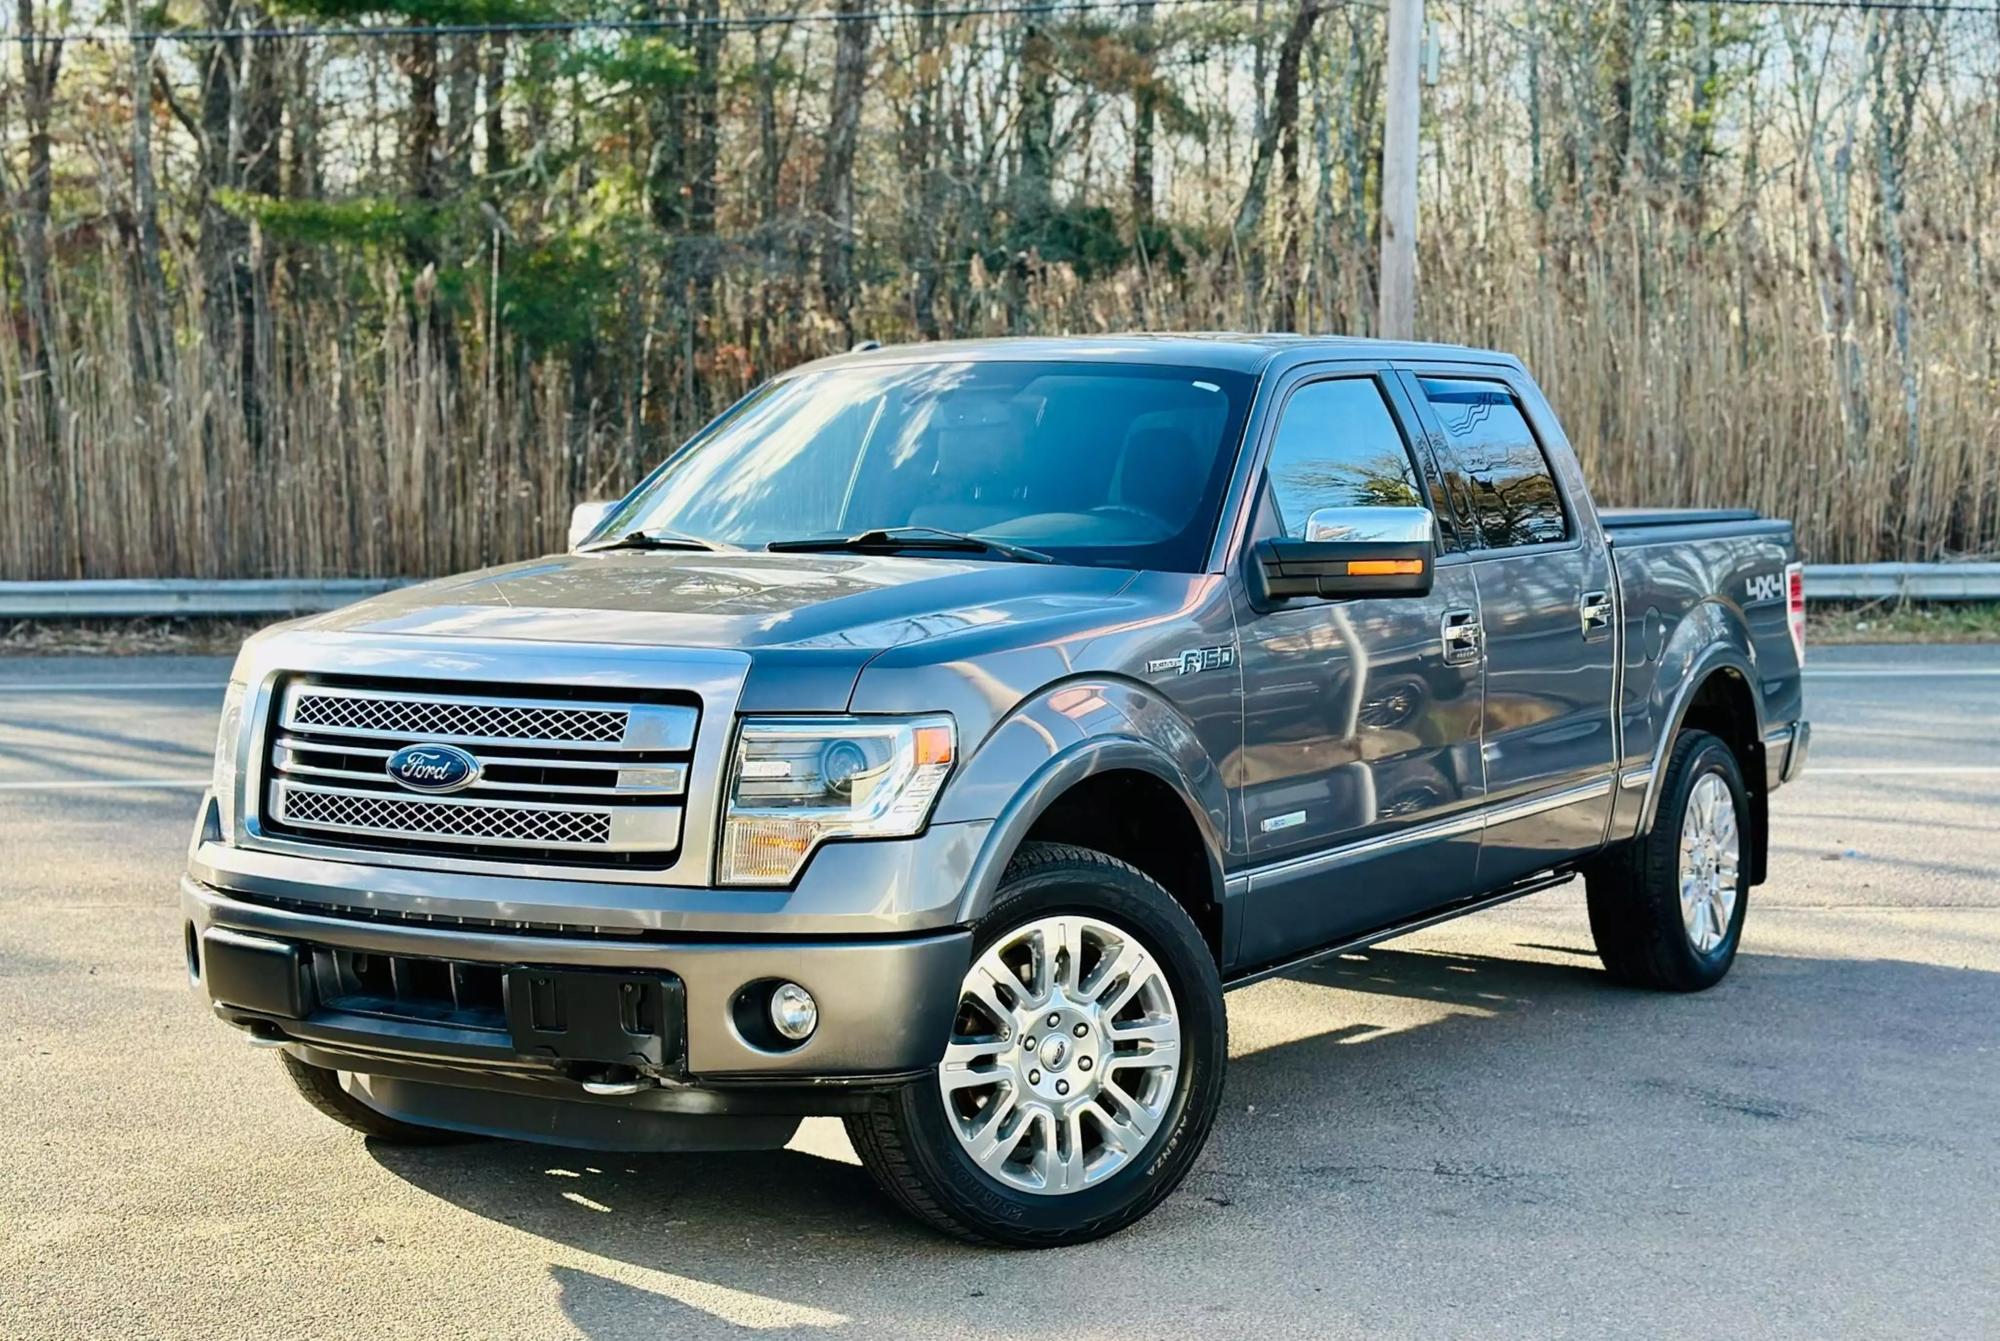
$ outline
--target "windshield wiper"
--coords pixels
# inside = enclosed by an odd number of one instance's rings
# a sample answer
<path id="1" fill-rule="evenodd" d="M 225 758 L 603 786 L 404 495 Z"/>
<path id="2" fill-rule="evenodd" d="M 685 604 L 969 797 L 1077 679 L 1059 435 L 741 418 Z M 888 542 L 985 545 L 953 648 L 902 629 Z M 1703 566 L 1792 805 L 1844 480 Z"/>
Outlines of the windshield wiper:
<path id="1" fill-rule="evenodd" d="M 914 526 L 870 529 L 847 537 L 820 537 L 772 541 L 765 548 L 773 552 L 862 551 L 898 551 L 921 550 L 988 553 L 1016 562 L 1043 563 L 1058 562 L 1052 556 L 1034 549 L 964 533 L 929 527 Z"/>
<path id="2" fill-rule="evenodd" d="M 714 542 L 666 530 L 635 530 L 619 538 L 595 543 L 583 547 L 577 552 L 592 553 L 616 550 L 691 550 L 720 552 L 724 547 Z"/>

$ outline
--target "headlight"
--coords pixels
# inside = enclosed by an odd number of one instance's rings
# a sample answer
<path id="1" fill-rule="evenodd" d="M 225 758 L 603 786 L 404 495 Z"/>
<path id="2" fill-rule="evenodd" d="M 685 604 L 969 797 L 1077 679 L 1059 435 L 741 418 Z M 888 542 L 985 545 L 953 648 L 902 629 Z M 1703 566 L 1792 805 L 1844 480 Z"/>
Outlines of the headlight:
<path id="1" fill-rule="evenodd" d="M 238 774 L 237 760 L 242 714 L 246 690 L 245 683 L 232 680 L 227 686 L 220 716 L 213 760 L 212 790 L 217 802 L 224 843 L 233 842 Z"/>
<path id="2" fill-rule="evenodd" d="M 906 837 L 921 831 L 955 759 L 955 730 L 948 716 L 901 717 L 750 718 L 739 729 L 725 815 L 720 871 L 722 884 L 788 884 L 818 845 L 828 839 Z"/>

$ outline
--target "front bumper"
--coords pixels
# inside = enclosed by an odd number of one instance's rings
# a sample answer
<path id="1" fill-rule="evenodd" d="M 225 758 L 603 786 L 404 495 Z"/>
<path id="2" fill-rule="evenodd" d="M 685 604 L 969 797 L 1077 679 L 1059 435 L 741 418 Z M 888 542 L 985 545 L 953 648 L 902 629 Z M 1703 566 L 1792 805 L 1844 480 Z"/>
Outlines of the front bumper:
<path id="1" fill-rule="evenodd" d="M 832 1091 L 890 1084 L 933 1066 L 941 1056 L 970 954 L 970 934 L 962 929 L 902 938 L 817 939 L 659 939 L 642 935 L 574 937 L 362 917 L 249 900 L 184 877 L 181 887 L 191 974 L 204 987 L 220 1017 L 318 1064 L 362 1074 L 413 1075 L 482 1088 L 504 1081 L 571 1098 L 584 1098 L 576 1067 L 525 1054 L 491 1018 L 456 1014 L 457 976 L 444 1006 L 356 1008 L 348 997 L 328 1002 L 311 972 L 281 970 L 277 989 L 241 987 L 244 963 L 290 963 L 318 952 L 385 957 L 431 973 L 430 965 L 468 966 L 467 974 L 519 967 L 605 970 L 679 984 L 681 1025 L 665 1063 L 642 1077 L 656 1104 L 681 1111 L 719 1111 L 707 1094 L 741 1087 L 771 1092 L 789 1085 Z M 775 980 L 801 983 L 819 1003 L 819 1027 L 804 1043 L 782 1051 L 745 1038 L 737 998 L 747 985 Z M 250 1004 L 220 999 L 202 971 L 206 950 L 225 945 L 238 972 L 218 989 Z"/>

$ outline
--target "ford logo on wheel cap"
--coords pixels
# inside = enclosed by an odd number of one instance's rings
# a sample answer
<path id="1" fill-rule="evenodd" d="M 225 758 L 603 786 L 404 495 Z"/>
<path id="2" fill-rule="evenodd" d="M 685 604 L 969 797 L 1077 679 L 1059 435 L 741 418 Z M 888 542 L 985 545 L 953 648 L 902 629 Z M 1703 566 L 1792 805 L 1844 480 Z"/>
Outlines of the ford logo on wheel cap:
<path id="1" fill-rule="evenodd" d="M 481 765 L 476 758 L 462 749 L 447 745 L 420 744 L 404 747 L 389 757 L 386 764 L 387 774 L 402 786 L 416 791 L 437 794 L 456 792 L 472 785 L 480 777 Z"/>

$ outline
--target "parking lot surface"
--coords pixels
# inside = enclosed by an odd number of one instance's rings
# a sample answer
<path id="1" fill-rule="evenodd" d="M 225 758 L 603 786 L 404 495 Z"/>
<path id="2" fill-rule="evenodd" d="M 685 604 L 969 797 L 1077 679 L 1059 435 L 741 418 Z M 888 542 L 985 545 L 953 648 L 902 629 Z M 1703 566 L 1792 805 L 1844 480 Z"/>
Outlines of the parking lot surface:
<path id="1" fill-rule="evenodd" d="M 62 1337 L 820 1337 L 1665 1336 L 1992 1335 L 2000 1309 L 2000 804 L 2000 648 L 1817 649 L 1807 679 L 1816 744 L 1808 777 L 1775 797 L 1770 882 L 1753 893 L 1743 951 L 1729 980 L 1708 994 L 1669 998 L 1610 986 L 1593 957 L 1576 884 L 1232 995 L 1232 1072 L 1215 1138 L 1188 1183 L 1156 1215 L 1111 1241 L 1039 1255 L 965 1248 L 910 1225 L 878 1200 L 834 1122 L 809 1121 L 788 1151 L 738 1156 L 615 1156 L 493 1142 L 414 1151 L 375 1147 L 316 1114 L 185 986 L 176 885 L 228 663 L 194 658 L 0 660 L 0 1337 Z"/>

